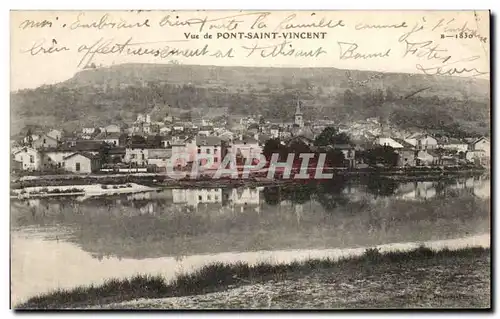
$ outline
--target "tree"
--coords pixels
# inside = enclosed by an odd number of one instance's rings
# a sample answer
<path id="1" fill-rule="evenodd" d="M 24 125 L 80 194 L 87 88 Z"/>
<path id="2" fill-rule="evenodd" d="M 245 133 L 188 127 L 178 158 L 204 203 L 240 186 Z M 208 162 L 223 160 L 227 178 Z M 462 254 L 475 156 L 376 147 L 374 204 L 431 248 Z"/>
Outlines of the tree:
<path id="1" fill-rule="evenodd" d="M 349 137 L 345 132 L 339 133 L 336 128 L 332 127 L 326 127 L 316 138 L 314 142 L 315 145 L 320 147 L 324 147 L 329 145 L 342 144 L 350 144 L 350 139 Z"/>
<path id="2" fill-rule="evenodd" d="M 143 136 L 139 135 L 132 135 L 130 139 L 130 144 L 146 144 L 146 140 Z"/>
<path id="3" fill-rule="evenodd" d="M 26 135 L 26 145 L 30 147 L 32 147 L 33 141 L 32 133 L 31 128 L 28 128 Z"/>
<path id="4" fill-rule="evenodd" d="M 279 204 L 281 201 L 280 193 L 281 191 L 279 187 L 265 187 L 263 191 L 264 199 L 266 203 L 266 204 L 274 206 Z"/>
<path id="5" fill-rule="evenodd" d="M 366 162 L 371 165 L 382 164 L 386 166 L 396 166 L 398 162 L 399 155 L 395 152 L 393 148 L 389 146 L 376 146 L 375 148 L 368 150 L 364 153 Z"/>
<path id="6" fill-rule="evenodd" d="M 284 154 L 285 147 L 281 144 L 280 140 L 276 138 L 277 139 L 271 139 L 267 141 L 266 142 L 263 149 L 263 154 L 266 158 L 269 161 L 272 155 L 272 154 L 279 153 L 281 159 L 283 152 Z"/>
<path id="7" fill-rule="evenodd" d="M 391 180 L 383 178 L 372 178 L 368 180 L 367 187 L 367 191 L 373 194 L 377 197 L 379 196 L 383 196 L 384 197 L 393 195 L 398 187 L 398 182 Z"/>
<path id="8" fill-rule="evenodd" d="M 330 167 L 344 167 L 345 165 L 345 157 L 343 152 L 339 150 L 335 149 L 331 149 L 327 151 L 325 163 Z"/>
<path id="9" fill-rule="evenodd" d="M 158 134 L 157 134 L 153 136 L 147 136 L 146 141 L 147 145 L 155 148 L 160 148 L 162 145 L 162 137 Z"/>
<path id="10" fill-rule="evenodd" d="M 315 139 L 314 144 L 317 146 L 323 146 L 332 145 L 334 137 L 338 134 L 338 130 L 333 127 L 326 127 Z"/>

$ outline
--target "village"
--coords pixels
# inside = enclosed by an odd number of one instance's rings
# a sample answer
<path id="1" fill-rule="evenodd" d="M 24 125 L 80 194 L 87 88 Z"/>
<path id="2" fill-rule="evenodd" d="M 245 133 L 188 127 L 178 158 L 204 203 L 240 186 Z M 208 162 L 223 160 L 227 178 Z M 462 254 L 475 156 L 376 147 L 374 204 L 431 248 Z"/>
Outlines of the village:
<path id="1" fill-rule="evenodd" d="M 353 170 L 370 167 L 402 167 L 437 166 L 441 167 L 471 165 L 490 167 L 490 140 L 486 137 L 459 138 L 444 136 L 436 136 L 423 132 L 410 134 L 404 137 L 387 134 L 360 137 L 355 135 L 360 131 L 353 124 L 350 130 L 329 120 L 318 120 L 306 122 L 298 99 L 294 116 L 289 122 L 271 122 L 259 117 L 243 117 L 235 125 L 223 117 L 216 119 L 201 118 L 188 121 L 168 114 L 160 121 L 152 121 L 150 114 L 138 114 L 135 122 L 126 128 L 118 124 L 112 124 L 102 127 L 83 127 L 80 131 L 68 133 L 56 128 L 40 132 L 28 130 L 27 134 L 11 141 L 11 171 L 26 174 L 58 174 L 129 173 L 165 172 L 168 167 L 181 170 L 189 168 L 198 156 L 211 160 L 212 166 L 206 169 L 217 169 L 227 154 L 234 154 L 241 164 L 248 158 L 258 158 L 262 154 L 269 158 L 269 153 L 288 151 L 293 153 L 304 153 L 333 152 L 337 155 L 334 160 L 326 161 L 333 167 L 340 167 Z"/>

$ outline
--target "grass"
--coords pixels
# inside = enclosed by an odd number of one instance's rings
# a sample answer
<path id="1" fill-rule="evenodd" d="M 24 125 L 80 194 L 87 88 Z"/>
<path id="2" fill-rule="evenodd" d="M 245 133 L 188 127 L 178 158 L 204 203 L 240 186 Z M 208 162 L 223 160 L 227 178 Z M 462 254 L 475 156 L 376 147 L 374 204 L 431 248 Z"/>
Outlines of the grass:
<path id="1" fill-rule="evenodd" d="M 336 277 L 342 278 L 353 272 L 369 275 L 378 274 L 382 276 L 390 267 L 400 269 L 401 265 L 427 267 L 431 265 L 441 265 L 448 269 L 447 264 L 455 267 L 461 263 L 469 263 L 488 258 L 490 252 L 490 248 L 468 248 L 456 250 L 447 249 L 436 251 L 422 246 L 413 250 L 382 253 L 376 249 L 368 249 L 360 256 L 337 259 L 311 259 L 301 262 L 296 261 L 286 264 L 279 264 L 261 263 L 254 265 L 249 265 L 245 263 L 225 264 L 220 262 L 208 265 L 192 273 L 179 275 L 175 280 L 168 282 L 161 276 L 139 275 L 129 279 L 110 279 L 100 286 L 83 286 L 68 290 L 59 290 L 33 297 L 14 308 L 19 309 L 38 309 L 77 308 L 121 302 L 142 298 L 161 298 L 197 295 L 220 291 L 232 287 L 269 281 L 278 281 L 293 278 L 298 278 L 320 272 L 325 272 Z"/>

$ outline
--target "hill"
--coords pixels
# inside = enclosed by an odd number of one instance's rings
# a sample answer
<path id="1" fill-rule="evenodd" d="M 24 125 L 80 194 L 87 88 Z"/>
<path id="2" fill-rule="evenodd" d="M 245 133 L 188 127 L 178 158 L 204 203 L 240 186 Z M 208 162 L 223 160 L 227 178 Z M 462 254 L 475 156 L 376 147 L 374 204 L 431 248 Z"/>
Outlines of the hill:
<path id="1" fill-rule="evenodd" d="M 326 116 L 339 122 L 346 123 L 375 116 L 399 126 L 481 134 L 489 132 L 490 104 L 489 82 L 481 79 L 345 70 L 330 68 L 271 68 L 206 66 L 163 64 L 123 64 L 109 67 L 83 70 L 67 81 L 11 93 L 11 126 L 13 135 L 27 125 L 60 126 L 69 131 L 85 126 L 133 121 L 138 113 L 152 113 L 154 119 L 159 120 L 169 113 L 187 111 L 194 112 L 193 117 L 210 114 L 224 114 L 237 115 L 260 114 L 270 119 L 291 119 L 295 110 L 296 100 L 299 94 L 306 120 L 314 120 Z"/>

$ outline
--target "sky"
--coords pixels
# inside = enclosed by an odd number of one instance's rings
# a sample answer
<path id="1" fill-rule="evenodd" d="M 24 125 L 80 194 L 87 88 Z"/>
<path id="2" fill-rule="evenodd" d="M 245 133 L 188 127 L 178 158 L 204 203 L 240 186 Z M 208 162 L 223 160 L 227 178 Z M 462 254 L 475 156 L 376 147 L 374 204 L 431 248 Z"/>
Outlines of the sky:
<path id="1" fill-rule="evenodd" d="M 286 67 L 329 67 L 387 72 L 424 73 L 445 76 L 471 76 L 489 79 L 489 13 L 484 11 L 267 11 L 111 11 L 12 11 L 11 16 L 11 91 L 61 82 L 68 79 L 91 63 L 106 66 L 128 63 L 172 63 L 229 66 Z M 197 49 L 201 52 L 204 47 L 205 55 L 190 57 L 168 55 L 172 50 L 191 52 Z M 283 39 L 288 32 L 297 32 L 301 37 L 313 32 L 321 39 Z M 254 38 L 232 39 L 216 38 L 232 32 L 247 35 L 250 31 Z M 255 34 L 273 33 L 282 38 L 270 39 L 255 39 Z M 148 53 L 157 52 L 158 57 Z M 275 56 L 270 54 L 274 47 Z"/>

